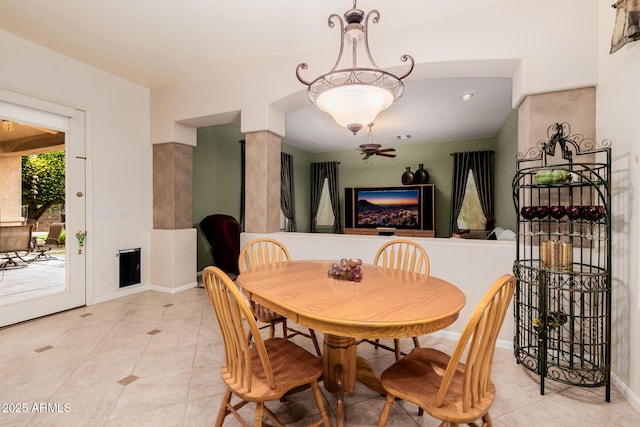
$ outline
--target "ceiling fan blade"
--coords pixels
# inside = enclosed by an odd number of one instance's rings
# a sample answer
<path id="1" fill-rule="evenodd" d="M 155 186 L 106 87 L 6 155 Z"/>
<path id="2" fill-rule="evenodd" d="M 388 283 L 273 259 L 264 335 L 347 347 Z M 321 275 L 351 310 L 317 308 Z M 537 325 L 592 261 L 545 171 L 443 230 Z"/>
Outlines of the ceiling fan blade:
<path id="1" fill-rule="evenodd" d="M 370 156 L 371 158 L 371 154 L 370 153 L 366 153 L 366 154 L 363 158 L 362 160 L 365 160 L 369 158 Z"/>
<path id="2" fill-rule="evenodd" d="M 390 154 L 382 153 L 378 152 L 377 155 L 384 156 L 384 157 L 388 157 L 393 158 L 397 156 L 394 154 Z"/>
<path id="3" fill-rule="evenodd" d="M 395 148 L 385 148 L 387 149 L 381 149 L 377 151 L 379 152 L 392 152 L 396 151 Z"/>

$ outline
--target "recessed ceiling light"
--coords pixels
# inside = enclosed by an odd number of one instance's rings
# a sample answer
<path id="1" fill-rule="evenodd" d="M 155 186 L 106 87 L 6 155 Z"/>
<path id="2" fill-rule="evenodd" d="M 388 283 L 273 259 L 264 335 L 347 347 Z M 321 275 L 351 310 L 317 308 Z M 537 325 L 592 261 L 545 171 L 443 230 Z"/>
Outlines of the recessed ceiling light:
<path id="1" fill-rule="evenodd" d="M 468 101 L 476 94 L 472 93 L 466 93 L 461 96 L 461 99 L 465 101 Z"/>
<path id="2" fill-rule="evenodd" d="M 406 135 L 397 135 L 396 138 L 400 140 L 407 140 L 412 138 L 412 135 L 408 134 L 404 134 Z"/>

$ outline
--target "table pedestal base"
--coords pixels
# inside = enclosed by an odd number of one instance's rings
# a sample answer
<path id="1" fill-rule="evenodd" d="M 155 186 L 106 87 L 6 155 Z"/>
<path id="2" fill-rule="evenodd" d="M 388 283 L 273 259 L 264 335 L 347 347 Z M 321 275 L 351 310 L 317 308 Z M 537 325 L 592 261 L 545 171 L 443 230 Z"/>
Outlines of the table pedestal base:
<path id="1" fill-rule="evenodd" d="M 337 423 L 338 427 L 344 426 L 344 395 L 354 390 L 357 381 L 362 383 L 371 389 L 382 394 L 386 394 L 374 370 L 366 360 L 356 355 L 356 340 L 352 338 L 325 334 L 323 344 L 323 381 L 325 389 L 335 395 L 337 400 Z"/>
<path id="2" fill-rule="evenodd" d="M 325 334 L 323 342 L 323 380 L 324 386 L 327 390 L 335 395 L 337 399 L 337 423 L 338 427 L 344 426 L 344 394 L 351 392 L 355 387 L 357 377 L 356 366 L 356 342 L 354 338 L 351 338 Z"/>
<path id="3" fill-rule="evenodd" d="M 352 338 L 326 334 L 324 338 L 323 347 L 324 356 L 323 359 L 323 377 L 324 387 L 331 393 L 336 394 L 339 390 L 346 394 L 352 391 L 355 387 L 357 378 L 356 367 L 356 340 Z"/>

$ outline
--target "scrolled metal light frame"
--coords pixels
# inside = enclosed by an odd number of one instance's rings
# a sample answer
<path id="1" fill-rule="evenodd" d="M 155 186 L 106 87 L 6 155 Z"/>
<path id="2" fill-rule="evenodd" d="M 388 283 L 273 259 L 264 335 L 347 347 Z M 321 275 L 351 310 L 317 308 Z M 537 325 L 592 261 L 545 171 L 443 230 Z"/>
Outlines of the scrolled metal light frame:
<path id="1" fill-rule="evenodd" d="M 352 85 L 369 85 L 387 90 L 391 95 L 394 103 L 404 94 L 405 87 L 402 80 L 408 76 L 413 71 L 415 63 L 411 55 L 405 54 L 401 56 L 401 62 L 409 62 L 409 69 L 403 75 L 398 76 L 383 70 L 377 65 L 370 52 L 368 36 L 370 23 L 378 24 L 380 17 L 379 11 L 374 9 L 365 15 L 364 11 L 358 9 L 355 1 L 352 9 L 344 13 L 345 21 L 337 14 L 331 14 L 328 19 L 328 27 L 333 28 L 339 24 L 341 38 L 338 56 L 335 63 L 329 72 L 323 74 L 311 81 L 304 79 L 301 75 L 300 71 L 308 69 L 308 64 L 303 62 L 296 67 L 296 76 L 301 83 L 307 86 L 307 96 L 310 101 L 315 104 L 321 95 L 332 89 Z M 337 69 L 342 61 L 345 48 L 345 39 L 349 31 L 355 31 L 363 34 L 364 50 L 371 65 L 370 67 L 359 67 L 357 57 L 357 41 L 353 41 L 352 56 L 352 68 Z M 356 130 L 351 129 L 355 134 L 360 128 Z"/>

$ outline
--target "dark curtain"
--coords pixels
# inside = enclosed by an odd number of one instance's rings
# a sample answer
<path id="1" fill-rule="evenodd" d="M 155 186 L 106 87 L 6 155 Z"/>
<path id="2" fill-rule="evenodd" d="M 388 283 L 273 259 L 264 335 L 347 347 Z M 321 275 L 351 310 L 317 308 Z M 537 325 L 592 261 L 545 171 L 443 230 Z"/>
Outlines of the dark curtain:
<path id="1" fill-rule="evenodd" d="M 310 232 L 317 232 L 317 216 L 324 180 L 324 168 L 322 167 L 323 163 L 311 163 L 311 211 Z"/>
<path id="2" fill-rule="evenodd" d="M 327 162 L 326 165 L 329 192 L 334 218 L 333 233 L 342 233 L 341 218 L 340 212 L 338 184 L 338 162 Z"/>
<path id="3" fill-rule="evenodd" d="M 293 232 L 297 231 L 295 215 L 294 183 L 293 176 L 293 157 L 289 154 L 285 153 L 281 153 L 281 209 L 285 217 L 287 218 L 285 231 L 289 232 Z"/>
<path id="4" fill-rule="evenodd" d="M 493 175 L 491 165 L 491 151 L 471 152 L 471 170 L 473 170 L 475 182 L 484 216 L 488 220 L 494 217 Z"/>
<path id="5" fill-rule="evenodd" d="M 469 170 L 469 158 L 468 153 L 453 153 L 454 162 L 453 169 L 452 187 L 450 217 L 450 235 L 459 231 L 457 224 L 457 217 L 459 216 L 463 203 Z"/>
<path id="6" fill-rule="evenodd" d="M 453 153 L 454 161 L 452 185 L 450 225 L 450 234 L 458 232 L 457 219 L 460 213 L 463 203 L 469 172 L 473 171 L 475 182 L 484 216 L 488 219 L 493 218 L 493 175 L 491 165 L 491 157 L 492 151 L 478 151 L 474 152 L 469 152 Z"/>
<path id="7" fill-rule="evenodd" d="M 311 223 L 310 232 L 317 232 L 317 216 L 324 180 L 327 178 L 330 195 L 330 199 L 334 218 L 333 233 L 342 233 L 341 219 L 339 202 L 338 185 L 338 178 L 337 173 L 339 162 L 323 162 L 321 163 L 311 163 Z"/>
<path id="8" fill-rule="evenodd" d="M 240 217 L 239 222 L 241 226 L 241 230 L 244 231 L 245 227 L 245 162 L 246 164 L 245 155 L 245 139 L 238 141 L 241 145 L 241 192 L 240 213 Z"/>

